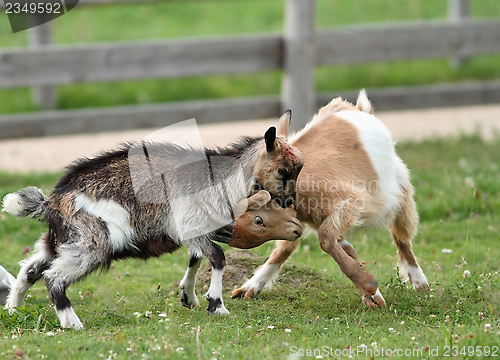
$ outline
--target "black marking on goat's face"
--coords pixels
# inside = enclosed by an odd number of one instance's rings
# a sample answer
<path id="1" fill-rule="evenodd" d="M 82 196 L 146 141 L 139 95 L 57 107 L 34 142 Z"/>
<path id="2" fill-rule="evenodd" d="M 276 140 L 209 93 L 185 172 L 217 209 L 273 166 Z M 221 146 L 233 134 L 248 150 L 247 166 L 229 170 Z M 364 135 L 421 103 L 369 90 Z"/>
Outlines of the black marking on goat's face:
<path id="1" fill-rule="evenodd" d="M 295 201 L 296 193 L 296 180 L 303 166 L 304 161 L 298 149 L 288 144 L 284 139 L 277 137 L 275 141 L 274 151 L 261 154 L 259 163 L 254 167 L 254 174 L 256 181 L 256 186 L 253 191 L 264 190 L 269 192 L 272 198 L 278 202 L 283 207 L 289 207 Z"/>

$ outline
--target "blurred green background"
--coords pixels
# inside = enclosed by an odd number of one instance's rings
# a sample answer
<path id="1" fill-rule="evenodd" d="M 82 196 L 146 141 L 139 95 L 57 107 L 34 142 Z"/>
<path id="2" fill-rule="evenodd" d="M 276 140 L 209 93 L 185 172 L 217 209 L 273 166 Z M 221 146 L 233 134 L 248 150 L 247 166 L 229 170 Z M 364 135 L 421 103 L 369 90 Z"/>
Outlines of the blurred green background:
<path id="1" fill-rule="evenodd" d="M 201 1 L 170 1 L 140 4 L 121 4 L 94 6 L 80 6 L 52 22 L 53 42 L 57 44 L 155 40 L 188 37 L 223 36 L 282 31 L 285 1 L 280 0 L 207 0 Z M 177 79 L 160 79 L 67 85 L 57 87 L 59 108 L 66 109 L 187 100 L 273 94 L 280 93 L 281 71 L 252 74 L 211 76 Z M 333 92 L 342 90 L 401 85 L 411 85 L 470 80 L 488 80 L 500 78 L 500 56 L 476 56 L 458 69 L 449 64 L 447 59 L 389 62 L 368 64 L 316 67 L 315 78 L 317 91 Z M 447 20 L 448 0 L 316 0 L 316 25 L 318 29 L 336 27 L 364 23 L 430 20 Z M 31 101 L 29 88 L 0 90 L 0 114 L 31 111 L 37 110 Z M 0 16 L 0 48 L 28 46 L 28 32 L 12 34 L 7 16 L 3 12 Z M 471 5 L 471 16 L 475 18 L 500 17 L 500 0 L 472 0 Z"/>

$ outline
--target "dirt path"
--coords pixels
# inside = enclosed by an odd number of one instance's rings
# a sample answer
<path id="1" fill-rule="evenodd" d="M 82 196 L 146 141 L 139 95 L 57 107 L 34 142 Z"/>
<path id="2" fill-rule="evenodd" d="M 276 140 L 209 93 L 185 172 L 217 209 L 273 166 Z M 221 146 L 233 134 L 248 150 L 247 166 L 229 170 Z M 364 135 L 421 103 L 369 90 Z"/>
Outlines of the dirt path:
<path id="1" fill-rule="evenodd" d="M 55 137 L 20 139 L 0 141 L 0 171 L 21 172 L 55 171 L 59 170 L 80 156 L 91 156 L 102 150 L 111 149 L 121 142 L 138 140 L 154 131 L 153 128 L 144 130 L 122 131 L 118 132 Z M 476 106 L 389 112 L 380 112 L 376 114 L 387 126 L 391 132 L 394 140 L 420 140 L 435 136 L 456 136 L 462 131 L 470 133 L 479 125 L 484 139 L 491 139 L 495 132 L 500 133 L 500 105 L 488 105 L 486 106 Z M 242 135 L 262 135 L 268 127 L 275 124 L 276 119 L 266 119 L 253 121 L 205 125 L 199 127 L 202 140 L 205 146 L 226 144 Z M 178 135 L 182 136 L 182 130 L 174 130 L 179 131 Z"/>

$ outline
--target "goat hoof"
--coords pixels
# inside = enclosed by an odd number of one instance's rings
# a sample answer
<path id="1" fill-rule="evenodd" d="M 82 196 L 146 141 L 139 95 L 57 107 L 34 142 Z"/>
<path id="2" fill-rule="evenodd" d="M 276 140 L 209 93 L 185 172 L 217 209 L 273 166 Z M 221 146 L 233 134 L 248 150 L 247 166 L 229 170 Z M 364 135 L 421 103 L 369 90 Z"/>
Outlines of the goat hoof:
<path id="1" fill-rule="evenodd" d="M 14 307 L 6 306 L 4 309 L 8 310 L 9 315 L 11 315 L 11 316 L 15 314 L 17 311 L 18 310 Z"/>
<path id="2" fill-rule="evenodd" d="M 199 304 L 198 300 L 195 295 L 194 299 L 192 299 L 190 300 L 186 292 L 184 291 L 182 291 L 181 296 L 181 303 L 182 305 L 191 309 L 197 307 Z"/>
<path id="3" fill-rule="evenodd" d="M 382 307 L 386 304 L 385 300 L 379 290 L 377 289 L 374 295 L 368 295 L 364 294 L 363 297 L 363 301 L 367 307 L 371 308 L 378 307 Z"/>
<path id="4" fill-rule="evenodd" d="M 424 283 L 422 284 L 414 284 L 414 289 L 418 291 L 430 291 L 430 285 L 428 283 Z"/>
<path id="5" fill-rule="evenodd" d="M 253 298 L 253 297 L 255 294 L 255 290 L 252 286 L 245 294 L 244 298 L 246 299 Z"/>
<path id="6" fill-rule="evenodd" d="M 245 292 L 246 291 L 242 288 L 238 288 L 238 289 L 233 290 L 231 294 L 231 298 L 238 298 L 243 296 Z"/>
<path id="7" fill-rule="evenodd" d="M 211 315 L 228 315 L 229 311 L 225 308 L 223 303 L 221 299 L 215 299 L 208 297 L 207 298 L 209 304 L 207 308 L 208 313 Z"/>

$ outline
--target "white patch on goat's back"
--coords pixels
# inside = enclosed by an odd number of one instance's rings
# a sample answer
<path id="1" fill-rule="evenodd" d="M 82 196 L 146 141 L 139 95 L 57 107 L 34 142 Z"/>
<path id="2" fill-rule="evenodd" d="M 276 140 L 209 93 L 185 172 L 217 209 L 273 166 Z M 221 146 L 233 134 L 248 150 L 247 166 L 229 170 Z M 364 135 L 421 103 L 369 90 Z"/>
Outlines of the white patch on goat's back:
<path id="1" fill-rule="evenodd" d="M 396 154 L 391 136 L 385 125 L 377 118 L 373 115 L 358 111 L 341 111 L 335 114 L 340 118 L 347 121 L 353 125 L 358 129 L 361 142 L 373 165 L 378 176 L 377 190 L 384 200 L 383 208 L 379 212 L 381 218 L 385 218 L 387 214 L 394 211 L 399 205 L 399 201 L 398 197 L 401 193 L 401 181 L 405 174 L 406 168 L 399 158 Z"/>
<path id="2" fill-rule="evenodd" d="M 124 248 L 130 247 L 134 247 L 132 240 L 134 233 L 129 221 L 130 214 L 118 203 L 112 200 L 101 200 L 93 201 L 84 194 L 79 194 L 75 196 L 75 210 L 82 210 L 92 215 L 100 218 L 105 222 L 109 232 L 111 245 L 114 252 L 118 251 Z"/>
<path id="3" fill-rule="evenodd" d="M 8 193 L 3 199 L 2 203 L 3 209 L 1 210 L 15 216 L 22 216 L 23 212 L 24 212 L 25 206 L 23 198 L 17 193 Z"/>

